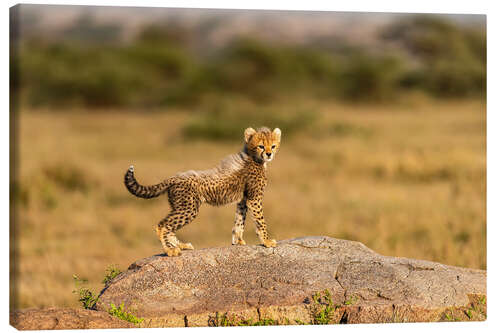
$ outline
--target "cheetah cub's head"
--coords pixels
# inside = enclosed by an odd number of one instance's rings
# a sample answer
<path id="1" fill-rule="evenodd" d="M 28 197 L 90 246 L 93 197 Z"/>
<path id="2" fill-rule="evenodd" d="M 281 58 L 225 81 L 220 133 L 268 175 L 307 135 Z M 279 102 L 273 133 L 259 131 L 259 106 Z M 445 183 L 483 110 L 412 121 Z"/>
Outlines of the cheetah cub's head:
<path id="1" fill-rule="evenodd" d="M 246 150 L 249 155 L 256 161 L 260 163 L 270 162 L 274 157 L 280 147 L 281 131 L 279 128 L 275 128 L 272 132 L 268 127 L 263 127 L 256 130 L 252 128 L 248 128 L 244 131 L 244 135 L 246 146 Z"/>

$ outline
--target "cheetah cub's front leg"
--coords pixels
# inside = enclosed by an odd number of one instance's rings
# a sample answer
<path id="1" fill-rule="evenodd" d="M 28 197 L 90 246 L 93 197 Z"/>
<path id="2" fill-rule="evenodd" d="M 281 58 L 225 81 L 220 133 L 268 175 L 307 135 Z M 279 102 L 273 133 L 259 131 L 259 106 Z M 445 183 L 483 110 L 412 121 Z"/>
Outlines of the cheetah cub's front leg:
<path id="1" fill-rule="evenodd" d="M 243 235 L 244 227 L 246 216 L 247 211 L 246 198 L 244 198 L 237 204 L 236 209 L 235 222 L 234 226 L 232 230 L 232 245 L 246 245 L 246 243 L 243 239 Z"/>
<path id="2" fill-rule="evenodd" d="M 256 232 L 260 240 L 262 245 L 266 247 L 277 247 L 277 241 L 269 238 L 263 214 L 262 201 L 257 199 L 257 200 L 248 201 L 247 207 L 251 210 L 256 226 Z"/>

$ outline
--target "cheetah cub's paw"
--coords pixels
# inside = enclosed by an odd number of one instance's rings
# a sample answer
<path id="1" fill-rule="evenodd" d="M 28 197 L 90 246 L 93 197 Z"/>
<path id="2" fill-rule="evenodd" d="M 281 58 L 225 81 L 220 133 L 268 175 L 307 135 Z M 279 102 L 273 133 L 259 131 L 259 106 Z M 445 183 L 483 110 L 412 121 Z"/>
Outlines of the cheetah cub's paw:
<path id="1" fill-rule="evenodd" d="M 246 243 L 243 239 L 239 239 L 235 241 L 233 241 L 232 245 L 246 245 Z"/>
<path id="2" fill-rule="evenodd" d="M 166 248 L 165 250 L 165 254 L 170 257 L 179 256 L 181 252 L 181 249 L 177 247 L 172 247 L 174 248 Z"/>
<path id="3" fill-rule="evenodd" d="M 194 250 L 194 248 L 192 244 L 190 243 L 179 243 L 178 245 L 181 250 Z"/>
<path id="4" fill-rule="evenodd" d="M 273 248 L 277 246 L 277 244 L 276 240 L 272 239 L 267 239 L 263 241 L 263 245 L 268 248 L 270 247 L 274 247 Z"/>

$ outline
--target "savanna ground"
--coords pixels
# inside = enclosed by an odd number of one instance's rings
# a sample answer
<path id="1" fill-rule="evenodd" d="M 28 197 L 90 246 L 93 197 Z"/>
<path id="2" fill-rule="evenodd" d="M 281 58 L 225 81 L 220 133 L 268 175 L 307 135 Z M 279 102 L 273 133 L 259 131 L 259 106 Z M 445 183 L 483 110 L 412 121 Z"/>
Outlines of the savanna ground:
<path id="1" fill-rule="evenodd" d="M 43 110 L 23 110 L 18 115 L 19 182 L 13 187 L 17 213 L 14 229 L 15 269 L 15 294 L 11 306 L 15 308 L 61 306 L 78 306 L 72 274 L 90 279 L 90 289 L 99 290 L 105 269 L 112 263 L 125 270 L 134 260 L 162 252 L 154 230 L 157 222 L 169 212 L 166 196 L 150 200 L 139 199 L 129 194 L 123 185 L 123 174 L 131 163 L 135 165 L 137 179 L 144 184 L 153 184 L 179 171 L 205 169 L 216 165 L 223 156 L 241 150 L 243 131 L 246 126 L 280 126 L 283 131 L 281 151 L 269 167 L 269 184 L 265 195 L 264 208 L 270 234 L 278 240 L 309 235 L 322 235 L 359 241 L 381 254 L 430 260 L 452 265 L 486 269 L 486 115 L 484 103 L 473 101 L 427 102 L 393 106 L 348 105 L 333 103 L 282 102 L 248 116 L 241 112 L 245 107 L 236 106 L 229 111 L 210 113 L 187 113 L 183 109 L 152 112 L 77 110 L 58 112 Z M 213 207 L 204 205 L 195 221 L 177 233 L 181 240 L 191 242 L 198 248 L 230 245 L 235 206 Z M 257 243 L 253 221 L 248 219 L 244 237 L 249 245 Z"/>

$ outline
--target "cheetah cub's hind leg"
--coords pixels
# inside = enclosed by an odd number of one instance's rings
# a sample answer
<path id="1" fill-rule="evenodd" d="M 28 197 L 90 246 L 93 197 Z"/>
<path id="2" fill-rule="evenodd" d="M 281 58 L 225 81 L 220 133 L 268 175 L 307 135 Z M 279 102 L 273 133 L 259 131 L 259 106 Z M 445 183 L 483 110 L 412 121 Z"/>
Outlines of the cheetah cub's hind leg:
<path id="1" fill-rule="evenodd" d="M 182 250 L 194 250 L 194 246 L 190 243 L 185 243 L 179 242 L 179 248 Z"/>
<path id="2" fill-rule="evenodd" d="M 189 243 L 184 243 L 179 241 L 173 232 L 169 232 L 167 228 L 163 228 L 158 225 L 156 231 L 159 238 L 162 244 L 165 253 L 169 256 L 176 256 L 180 255 L 181 250 L 194 250 L 193 244 Z"/>
<path id="3" fill-rule="evenodd" d="M 189 243 L 184 243 L 179 241 L 176 236 L 172 229 L 171 225 L 165 223 L 161 223 L 167 220 L 168 222 L 168 217 L 162 221 L 157 227 L 156 231 L 159 239 L 160 239 L 163 249 L 167 256 L 177 256 L 181 254 L 181 250 L 194 250 L 193 244 Z"/>
<path id="4" fill-rule="evenodd" d="M 167 256 L 176 256 L 180 255 L 181 249 L 179 246 L 179 242 L 174 233 L 170 231 L 160 223 L 157 227 L 156 230 L 159 239 L 162 245 L 164 251 Z"/>
<path id="5" fill-rule="evenodd" d="M 173 232 L 187 223 L 177 223 L 174 221 L 179 221 L 179 215 L 181 221 L 186 221 L 190 219 L 186 215 L 181 213 L 170 213 L 167 217 L 160 222 L 156 228 L 156 233 L 167 256 L 172 257 L 178 256 L 181 252 L 181 250 L 194 250 L 193 244 L 189 243 L 183 243 L 179 241 Z"/>
<path id="6" fill-rule="evenodd" d="M 178 195 L 176 200 L 171 200 L 172 204 L 172 210 L 169 215 L 158 224 L 157 230 L 157 234 L 160 240 L 164 250 L 167 256 L 178 256 L 181 252 L 181 250 L 193 250 L 194 248 L 191 243 L 183 243 L 179 241 L 175 235 L 175 231 L 194 220 L 198 213 L 199 203 L 193 198 L 185 195 L 181 190 L 180 191 L 182 195 Z"/>

